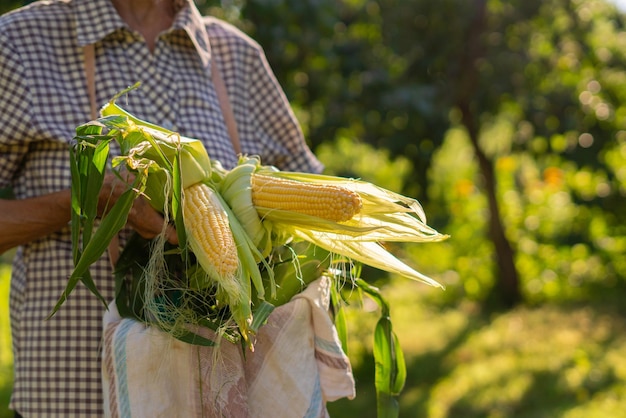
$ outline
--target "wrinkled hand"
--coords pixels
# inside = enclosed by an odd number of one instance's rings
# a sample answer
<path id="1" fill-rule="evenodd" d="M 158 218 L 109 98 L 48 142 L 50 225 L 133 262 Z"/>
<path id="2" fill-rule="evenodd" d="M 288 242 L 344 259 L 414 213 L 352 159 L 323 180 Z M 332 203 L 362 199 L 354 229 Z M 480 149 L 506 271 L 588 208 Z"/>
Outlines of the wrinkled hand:
<path id="1" fill-rule="evenodd" d="M 143 196 L 139 196 L 134 202 L 132 207 L 129 213 L 127 223 L 140 235 L 144 238 L 149 239 L 155 238 L 161 233 L 165 220 L 161 214 L 153 208 Z M 110 172 L 105 175 L 104 181 L 99 195 L 98 208 L 98 215 L 103 216 L 114 204 L 134 180 L 135 176 L 131 173 L 123 171 L 120 178 L 115 174 Z M 178 244 L 178 238 L 175 229 L 172 225 L 168 225 L 166 231 L 166 237 L 168 242 L 174 245 Z"/>

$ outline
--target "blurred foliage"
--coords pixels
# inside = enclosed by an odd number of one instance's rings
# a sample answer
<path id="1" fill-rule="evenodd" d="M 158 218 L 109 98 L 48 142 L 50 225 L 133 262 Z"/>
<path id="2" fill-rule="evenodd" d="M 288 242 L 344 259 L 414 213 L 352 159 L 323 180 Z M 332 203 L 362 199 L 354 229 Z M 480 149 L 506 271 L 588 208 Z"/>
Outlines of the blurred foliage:
<path id="1" fill-rule="evenodd" d="M 394 320 L 394 328 L 405 351 L 408 370 L 407 381 L 400 400 L 400 418 L 426 417 L 433 418 L 485 418 L 622 417 L 626 402 L 626 361 L 622 354 L 626 346 L 626 319 L 615 307 L 552 304 L 539 307 L 519 307 L 508 312 L 496 315 L 482 313 L 477 305 L 466 300 L 450 308 L 442 308 L 427 302 L 431 298 L 438 298 L 442 292 L 400 279 L 394 279 L 384 290 L 393 303 L 391 313 Z M 377 314 L 364 314 L 363 307 L 366 311 L 376 308 L 371 302 L 347 311 L 351 332 L 349 348 L 357 382 L 357 397 L 353 400 L 341 400 L 329 404 L 330 416 L 376 418 L 373 400 L 373 359 L 371 355 L 372 343 L 369 331 L 377 319 Z"/>
<path id="2" fill-rule="evenodd" d="M 23 5 L 27 3 L 23 1 L 11 0 L 3 0 L 0 4 L 0 14 L 7 12 Z"/>
<path id="3" fill-rule="evenodd" d="M 452 237 L 448 242 L 408 249 L 406 254 L 447 284 L 446 297 L 451 303 L 465 297 L 484 301 L 499 278 L 493 244 L 487 239 L 490 222 L 483 169 L 477 164 L 460 108 L 455 105 L 466 99 L 477 129 L 479 150 L 492 163 L 496 181 L 494 191 L 506 237 L 512 246 L 522 294 L 529 304 L 548 300 L 587 299 L 610 296 L 624 287 L 626 272 L 626 168 L 626 41 L 623 15 L 603 0 L 472 0 L 443 0 L 435 3 L 422 0 L 225 0 L 199 3 L 205 10 L 238 24 L 265 48 L 268 58 L 304 126 L 308 139 L 332 172 L 360 177 L 376 175 L 375 181 L 393 187 L 424 202 L 431 224 Z M 382 149 L 390 162 L 388 167 L 379 160 Z M 485 6 L 484 21 L 478 20 L 481 5 Z M 395 164 L 403 165 L 402 169 L 386 171 Z M 476 37 L 477 44 L 468 44 L 471 35 Z"/>
<path id="4" fill-rule="evenodd" d="M 0 418 L 6 418 L 13 417 L 13 414 L 6 410 L 5 406 L 8 405 L 12 384 L 13 357 L 11 347 L 10 322 L 8 304 L 8 296 L 10 285 L 10 266 L 6 264 L 0 264 L 0 297 Z"/>

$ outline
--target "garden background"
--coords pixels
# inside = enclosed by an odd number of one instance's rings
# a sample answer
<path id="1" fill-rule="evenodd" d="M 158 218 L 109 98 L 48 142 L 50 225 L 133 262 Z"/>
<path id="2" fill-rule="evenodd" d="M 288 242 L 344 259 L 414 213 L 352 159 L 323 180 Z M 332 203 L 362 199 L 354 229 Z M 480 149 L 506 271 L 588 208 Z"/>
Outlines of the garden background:
<path id="1" fill-rule="evenodd" d="M 390 248 L 406 261 L 446 286 L 444 291 L 364 268 L 363 278 L 380 287 L 391 303 L 391 316 L 406 357 L 409 377 L 400 398 L 401 417 L 626 417 L 626 210 L 626 17 L 614 4 L 603 0 L 241 0 L 196 1 L 202 11 L 232 21 L 262 45 L 304 129 L 307 139 L 330 173 L 364 179 L 421 200 L 431 225 L 451 237 L 445 242 Z M 376 305 L 367 300 L 348 309 L 350 354 L 357 381 L 357 399 L 329 404 L 332 417 L 374 417 L 376 409 L 373 378 L 372 333 L 377 316 Z M 11 417 L 7 405 L 12 381 L 8 304 L 10 252 L 0 262 L 0 418 Z M 26 2 L 2 0 L 0 12 L 5 12 Z"/>

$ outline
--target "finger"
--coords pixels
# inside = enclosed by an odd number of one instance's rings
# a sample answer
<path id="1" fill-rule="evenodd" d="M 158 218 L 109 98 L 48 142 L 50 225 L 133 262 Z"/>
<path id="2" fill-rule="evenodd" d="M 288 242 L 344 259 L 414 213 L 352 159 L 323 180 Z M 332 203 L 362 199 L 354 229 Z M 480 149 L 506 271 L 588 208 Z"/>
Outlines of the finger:
<path id="1" fill-rule="evenodd" d="M 179 242 L 176 230 L 174 226 L 170 224 L 169 224 L 166 229 L 166 233 L 165 231 L 167 241 L 171 244 L 174 245 L 178 245 Z"/>
<path id="2" fill-rule="evenodd" d="M 163 233 L 167 241 L 173 244 L 178 244 L 178 239 L 174 225 L 164 225 L 166 221 L 161 214 L 156 211 L 143 197 L 139 197 L 134 203 L 129 213 L 128 223 L 142 236 L 147 239 L 151 239 Z"/>

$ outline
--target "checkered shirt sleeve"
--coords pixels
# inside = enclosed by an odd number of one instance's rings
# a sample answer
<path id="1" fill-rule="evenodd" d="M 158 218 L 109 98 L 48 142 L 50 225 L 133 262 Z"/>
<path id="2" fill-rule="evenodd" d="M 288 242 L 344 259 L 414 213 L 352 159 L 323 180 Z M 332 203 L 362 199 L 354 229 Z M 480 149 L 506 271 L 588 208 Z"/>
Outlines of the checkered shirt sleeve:
<path id="1" fill-rule="evenodd" d="M 0 103 L 0 143 L 0 187 L 11 187 L 13 173 L 18 171 L 22 159 L 28 150 L 28 132 L 30 124 L 28 93 L 24 80 L 24 68 L 18 58 L 19 54 L 14 49 L 4 34 L 0 33 L 0 80 L 0 90 L 3 98 Z"/>

